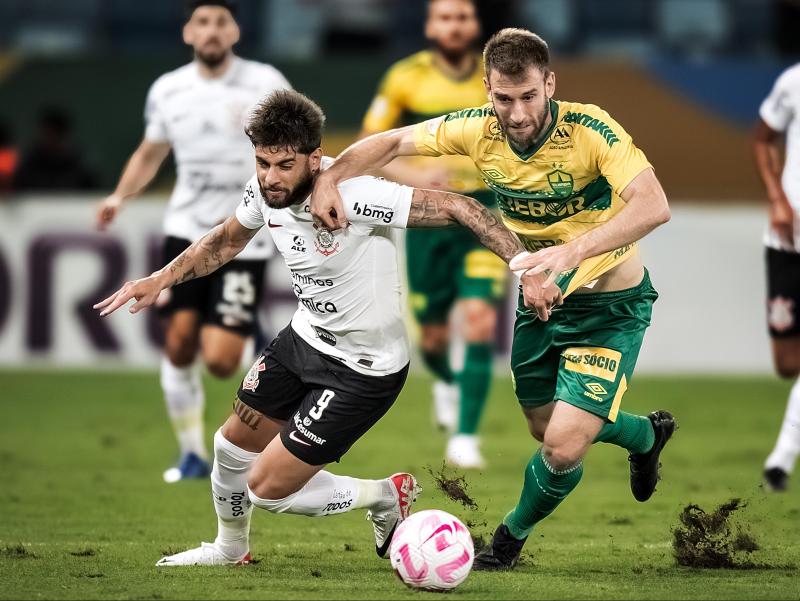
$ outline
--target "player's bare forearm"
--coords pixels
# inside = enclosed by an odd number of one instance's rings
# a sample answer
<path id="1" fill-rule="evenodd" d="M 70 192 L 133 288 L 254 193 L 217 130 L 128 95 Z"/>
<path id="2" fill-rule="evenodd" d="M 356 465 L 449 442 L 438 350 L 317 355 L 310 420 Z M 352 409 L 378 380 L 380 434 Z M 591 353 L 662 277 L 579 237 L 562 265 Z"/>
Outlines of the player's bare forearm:
<path id="1" fill-rule="evenodd" d="M 166 143 L 156 143 L 143 140 L 131 157 L 125 167 L 113 195 L 123 200 L 138 195 L 154 178 L 163 162 L 170 152 L 170 145 Z"/>
<path id="2" fill-rule="evenodd" d="M 779 132 L 773 130 L 765 123 L 759 119 L 753 135 L 753 152 L 758 173 L 765 186 L 770 203 L 785 201 L 788 205 L 781 183 L 781 176 L 783 168 L 783 135 Z"/>
<path id="3" fill-rule="evenodd" d="M 413 139 L 413 126 L 409 126 L 375 134 L 367 137 L 356 142 L 344 150 L 336 159 L 333 165 L 322 174 L 327 180 L 337 183 L 362 174 L 368 171 L 382 168 L 398 156 L 407 156 L 417 154 Z"/>
<path id="4" fill-rule="evenodd" d="M 483 245 L 508 263 L 515 256 L 524 250 L 517 236 L 508 230 L 492 212 L 473 198 L 450 192 L 421 189 L 414 189 L 407 227 L 442 227 L 457 223 L 471 230 Z"/>
<path id="5" fill-rule="evenodd" d="M 223 223 L 217 226 L 200 239 L 195 242 L 171 262 L 155 274 L 163 288 L 167 288 L 194 279 L 205 276 L 215 271 L 235 257 L 243 249 L 258 230 L 253 230 L 243 227 L 233 215 Z"/>
<path id="6" fill-rule="evenodd" d="M 641 173 L 623 190 L 621 195 L 626 204 L 624 208 L 607 222 L 591 230 L 573 241 L 577 248 L 580 260 L 596 256 L 636 242 L 644 237 L 657 227 L 670 220 L 670 211 L 666 196 L 652 169 L 647 169 Z"/>

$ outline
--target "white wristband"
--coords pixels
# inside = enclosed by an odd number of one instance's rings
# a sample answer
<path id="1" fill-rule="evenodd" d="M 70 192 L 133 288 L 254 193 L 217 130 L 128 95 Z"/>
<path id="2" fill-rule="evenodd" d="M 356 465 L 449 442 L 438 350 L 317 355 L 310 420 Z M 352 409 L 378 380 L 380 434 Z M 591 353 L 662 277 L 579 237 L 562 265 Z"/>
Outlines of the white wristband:
<path id="1" fill-rule="evenodd" d="M 515 260 L 529 256 L 531 253 L 528 251 L 522 251 L 517 255 L 512 258 L 509 264 L 513 263 Z M 530 268 L 522 268 L 524 269 L 512 270 L 512 271 L 517 278 L 521 278 Z"/>

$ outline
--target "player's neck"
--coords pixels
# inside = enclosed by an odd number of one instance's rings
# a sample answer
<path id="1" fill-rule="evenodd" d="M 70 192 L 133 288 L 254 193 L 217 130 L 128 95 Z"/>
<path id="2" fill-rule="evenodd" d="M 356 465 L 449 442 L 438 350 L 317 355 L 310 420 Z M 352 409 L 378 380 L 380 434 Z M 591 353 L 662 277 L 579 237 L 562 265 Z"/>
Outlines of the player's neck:
<path id="1" fill-rule="evenodd" d="M 221 62 L 214 65 L 210 65 L 198 58 L 194 58 L 200 75 L 203 79 L 217 79 L 223 77 L 231 67 L 235 57 L 233 53 L 228 53 L 224 59 Z"/>
<path id="2" fill-rule="evenodd" d="M 468 78 L 474 73 L 477 62 L 476 57 L 470 50 L 462 55 L 447 55 L 438 49 L 434 49 L 433 54 L 433 60 L 436 67 L 447 77 L 454 80 L 460 80 Z"/>

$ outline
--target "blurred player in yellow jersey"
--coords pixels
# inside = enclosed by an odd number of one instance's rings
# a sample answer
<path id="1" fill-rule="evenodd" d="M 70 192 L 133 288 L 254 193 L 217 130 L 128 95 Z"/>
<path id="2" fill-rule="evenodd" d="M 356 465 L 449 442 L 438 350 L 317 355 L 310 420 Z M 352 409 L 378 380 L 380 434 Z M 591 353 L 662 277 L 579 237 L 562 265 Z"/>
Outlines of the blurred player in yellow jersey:
<path id="1" fill-rule="evenodd" d="M 620 404 L 630 382 L 657 294 L 639 255 L 636 242 L 670 217 L 666 196 L 644 154 L 618 122 L 596 105 L 554 99 L 556 84 L 547 44 L 531 31 L 507 28 L 494 35 L 484 47 L 485 83 L 491 102 L 367 138 L 347 149 L 315 182 L 311 211 L 314 217 L 330 227 L 342 226 L 344 213 L 335 183 L 386 164 L 396 156 L 464 155 L 471 158 L 497 196 L 504 223 L 528 248 L 509 263 L 521 276 L 522 287 L 515 325 L 511 364 L 515 392 L 532 437 L 541 443 L 526 467 L 519 502 L 496 529 L 492 542 L 475 555 L 474 570 L 513 569 L 527 538 L 537 523 L 553 512 L 581 481 L 584 457 L 595 441 L 623 447 L 629 454 L 631 492 L 638 502 L 650 499 L 658 481 L 661 452 L 675 430 L 675 419 L 666 411 L 655 411 L 644 417 L 621 411 Z"/>
<path id="2" fill-rule="evenodd" d="M 502 261 L 480 245 L 469 230 L 458 227 L 426 232 L 409 230 L 406 234 L 406 250 L 411 306 L 421 329 L 421 354 L 427 366 L 438 377 L 434 387 L 434 406 L 438 425 L 453 432 L 445 456 L 450 464 L 466 468 L 482 468 L 484 461 L 480 452 L 476 433 L 490 387 L 498 302 L 505 296 L 507 271 Z M 487 99 L 482 61 L 476 48 L 480 27 L 473 0 L 429 0 L 425 34 L 433 48 L 419 52 L 394 64 L 385 75 L 364 119 L 362 137 L 404 125 L 409 125 L 470 106 L 482 105 Z M 470 195 L 487 206 L 495 206 L 494 196 L 483 183 L 479 173 L 469 158 L 457 155 L 439 158 L 400 158 L 381 170 L 387 178 L 415 187 L 451 190 Z M 463 326 L 459 334 L 465 343 L 463 369 L 455 375 L 449 361 L 449 315 L 457 302 Z"/>

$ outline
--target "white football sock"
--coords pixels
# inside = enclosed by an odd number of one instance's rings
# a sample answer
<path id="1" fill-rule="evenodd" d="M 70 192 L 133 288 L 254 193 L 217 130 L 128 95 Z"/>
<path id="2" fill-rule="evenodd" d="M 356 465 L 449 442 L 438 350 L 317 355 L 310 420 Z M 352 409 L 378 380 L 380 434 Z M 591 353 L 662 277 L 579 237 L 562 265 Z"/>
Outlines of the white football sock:
<path id="1" fill-rule="evenodd" d="M 392 485 L 388 480 L 367 480 L 337 475 L 321 470 L 311 478 L 302 489 L 282 499 L 263 499 L 257 496 L 250 489 L 249 496 L 253 504 L 274 513 L 286 513 L 310 516 L 314 517 L 342 513 L 360 508 L 368 508 L 374 510 L 388 510 L 395 502 Z"/>
<path id="2" fill-rule="evenodd" d="M 248 497 L 247 480 L 250 467 L 260 454 L 241 449 L 226 439 L 219 429 L 214 435 L 214 460 L 211 474 L 212 494 L 218 519 L 218 533 L 215 543 L 220 551 L 230 559 L 241 559 L 249 550 L 249 535 L 252 506 Z"/>
<path id="3" fill-rule="evenodd" d="M 208 456 L 204 440 L 204 426 L 203 422 L 204 406 L 204 395 L 199 362 L 186 367 L 175 367 L 167 357 L 163 357 L 161 363 L 161 384 L 165 399 L 168 413 L 179 444 L 181 456 L 193 452 L 205 460 Z"/>
<path id="4" fill-rule="evenodd" d="M 778 467 L 788 473 L 792 472 L 797 458 L 800 453 L 800 379 L 797 380 L 792 388 L 789 397 L 785 414 L 780 432 L 775 448 L 766 460 L 765 467 L 767 469 Z"/>

